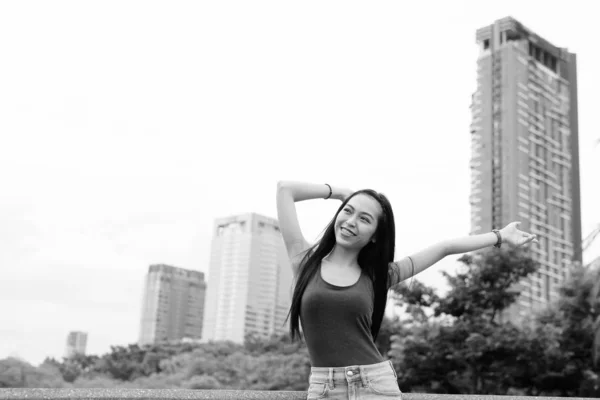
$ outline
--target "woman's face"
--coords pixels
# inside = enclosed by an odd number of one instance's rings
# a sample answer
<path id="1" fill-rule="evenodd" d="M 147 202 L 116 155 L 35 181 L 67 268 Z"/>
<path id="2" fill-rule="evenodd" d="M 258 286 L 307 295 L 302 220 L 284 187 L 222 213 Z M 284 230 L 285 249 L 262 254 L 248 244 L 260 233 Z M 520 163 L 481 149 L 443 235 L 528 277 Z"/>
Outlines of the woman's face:
<path id="1" fill-rule="evenodd" d="M 361 193 L 352 197 L 338 214 L 334 225 L 337 244 L 347 248 L 356 249 L 361 249 L 373 239 L 377 229 L 379 220 L 382 213 L 382 208 L 378 201 L 367 195 Z"/>

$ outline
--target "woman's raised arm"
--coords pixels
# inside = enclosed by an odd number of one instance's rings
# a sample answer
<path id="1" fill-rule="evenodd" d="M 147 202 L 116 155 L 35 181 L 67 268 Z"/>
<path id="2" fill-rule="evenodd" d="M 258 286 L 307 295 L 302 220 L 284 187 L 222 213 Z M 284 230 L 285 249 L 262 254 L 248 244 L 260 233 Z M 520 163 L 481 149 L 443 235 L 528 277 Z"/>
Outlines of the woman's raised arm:
<path id="1" fill-rule="evenodd" d="M 498 243 L 506 243 L 513 246 L 522 246 L 531 242 L 538 243 L 535 235 L 524 232 L 518 229 L 519 222 L 512 222 L 498 232 L 498 235 L 493 232 L 456 238 L 437 243 L 401 260 L 390 263 L 390 287 L 421 272 L 430 267 L 448 255 L 465 253 L 496 245 Z"/>

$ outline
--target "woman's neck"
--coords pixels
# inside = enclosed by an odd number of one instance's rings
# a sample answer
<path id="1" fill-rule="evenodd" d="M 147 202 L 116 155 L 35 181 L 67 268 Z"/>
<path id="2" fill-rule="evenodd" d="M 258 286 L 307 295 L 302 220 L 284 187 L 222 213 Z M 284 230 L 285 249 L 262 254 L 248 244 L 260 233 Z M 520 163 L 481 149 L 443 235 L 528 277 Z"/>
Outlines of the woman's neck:
<path id="1" fill-rule="evenodd" d="M 324 259 L 329 262 L 343 267 L 359 267 L 357 259 L 358 259 L 359 250 L 349 250 L 337 245 L 335 245 L 332 251 Z"/>

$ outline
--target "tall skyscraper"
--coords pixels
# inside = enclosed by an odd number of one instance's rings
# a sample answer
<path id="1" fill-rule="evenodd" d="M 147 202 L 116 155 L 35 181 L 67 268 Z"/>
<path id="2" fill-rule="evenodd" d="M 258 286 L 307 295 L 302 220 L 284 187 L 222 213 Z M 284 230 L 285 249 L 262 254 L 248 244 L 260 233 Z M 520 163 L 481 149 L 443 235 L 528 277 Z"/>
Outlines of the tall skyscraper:
<path id="1" fill-rule="evenodd" d="M 204 323 L 203 340 L 229 340 L 242 343 L 246 334 L 255 333 L 265 337 L 274 334 L 280 334 L 287 331 L 287 327 L 283 326 L 290 304 L 291 288 L 293 277 L 291 267 L 279 228 L 277 220 L 252 213 L 215 220 L 210 263 L 210 278 L 207 295 L 207 304 Z"/>
<path id="2" fill-rule="evenodd" d="M 201 338 L 206 287 L 203 272 L 184 269 L 166 265 L 158 264 L 149 267 L 145 285 L 139 341 L 140 345 Z"/>
<path id="3" fill-rule="evenodd" d="M 471 229 L 473 234 L 487 232 L 494 228 L 500 228 L 512 221 L 522 221 L 521 229 L 537 234 L 540 243 L 531 247 L 532 256 L 541 264 L 540 270 L 520 283 L 522 293 L 518 302 L 506 315 L 514 320 L 533 310 L 539 309 L 558 297 L 557 287 L 566 277 L 568 266 L 574 261 L 581 261 L 581 220 L 579 171 L 576 55 L 553 45 L 508 16 L 476 31 L 476 40 L 480 50 L 477 71 L 477 89 L 472 98 L 472 113 L 471 136 L 472 140 L 471 177 Z"/>
<path id="4" fill-rule="evenodd" d="M 65 352 L 65 358 L 70 358 L 78 354 L 85 355 L 87 342 L 87 333 L 77 331 L 73 331 L 68 334 Z"/>

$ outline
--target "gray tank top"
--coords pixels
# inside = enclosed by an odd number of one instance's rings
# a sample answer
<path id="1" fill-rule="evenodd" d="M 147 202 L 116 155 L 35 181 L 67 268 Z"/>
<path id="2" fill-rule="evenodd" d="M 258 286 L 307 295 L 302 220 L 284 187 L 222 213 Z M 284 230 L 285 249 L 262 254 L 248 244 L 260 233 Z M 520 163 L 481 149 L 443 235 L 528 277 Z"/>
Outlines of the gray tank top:
<path id="1" fill-rule="evenodd" d="M 320 265 L 312 280 L 308 284 L 302 297 L 300 315 L 301 325 L 311 361 L 312 367 L 337 367 L 374 364 L 384 361 L 374 342 L 371 332 L 371 328 L 373 308 L 373 289 L 371 279 L 362 271 L 358 281 L 353 286 L 341 287 L 333 285 L 323 280 Z"/>

